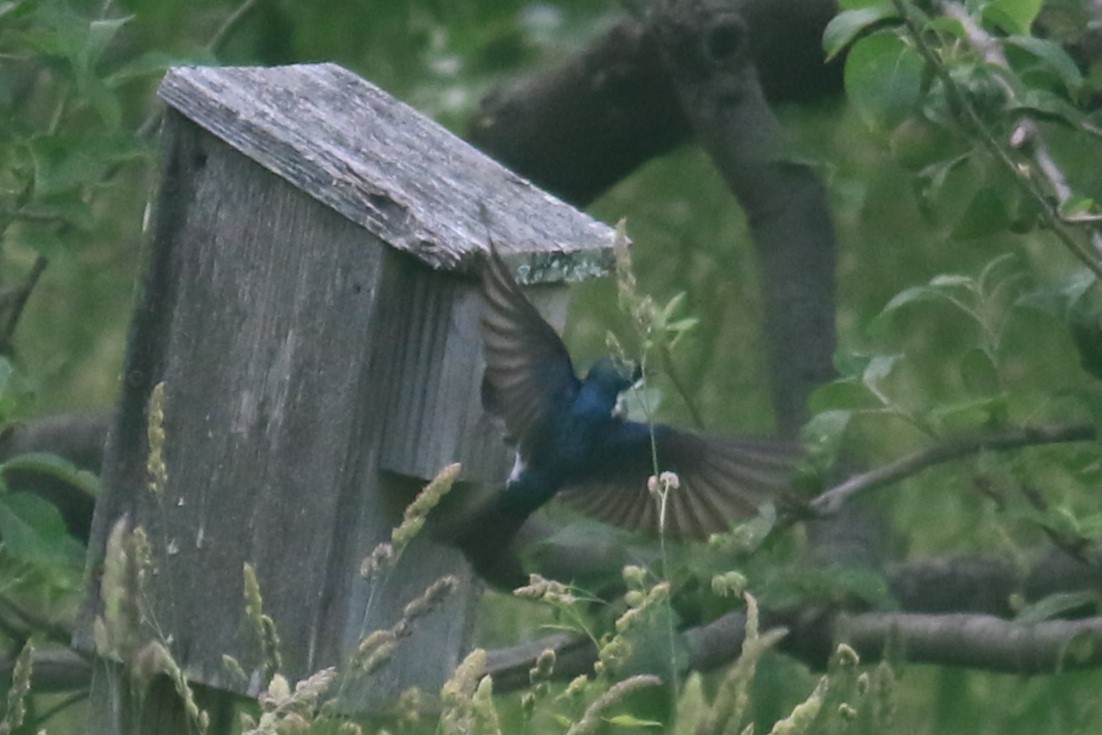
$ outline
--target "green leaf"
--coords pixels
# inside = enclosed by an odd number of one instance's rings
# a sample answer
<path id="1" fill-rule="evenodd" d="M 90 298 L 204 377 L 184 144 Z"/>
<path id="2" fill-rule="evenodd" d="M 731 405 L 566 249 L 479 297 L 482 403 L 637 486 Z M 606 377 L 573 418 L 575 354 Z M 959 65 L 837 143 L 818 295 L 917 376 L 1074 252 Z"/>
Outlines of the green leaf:
<path id="1" fill-rule="evenodd" d="M 968 34 L 960 20 L 946 16 L 936 16 L 928 21 L 924 27 L 925 31 L 933 33 L 944 34 L 959 39 L 966 38 Z"/>
<path id="2" fill-rule="evenodd" d="M 663 723 L 656 721 L 640 719 L 628 714 L 622 714 L 607 718 L 602 718 L 608 723 L 618 727 L 637 728 L 648 727 L 646 728 L 659 727 L 663 727 Z"/>
<path id="3" fill-rule="evenodd" d="M 1020 271 L 1020 263 L 1017 255 L 1013 253 L 1005 253 L 994 258 L 984 266 L 977 280 L 977 284 L 981 293 L 991 293 L 1012 280 L 1014 275 Z M 1009 265 L 1010 270 L 1006 270 Z M 1003 273 L 1000 271 L 1008 271 Z"/>
<path id="4" fill-rule="evenodd" d="M 864 372 L 872 358 L 870 355 L 840 350 L 833 355 L 833 364 L 839 375 L 845 378 L 859 378 Z"/>
<path id="5" fill-rule="evenodd" d="M 83 87 L 83 92 L 91 104 L 92 108 L 96 110 L 107 129 L 111 131 L 117 131 L 121 128 L 122 114 L 122 108 L 117 94 L 102 80 L 96 77 L 91 77 Z"/>
<path id="6" fill-rule="evenodd" d="M 815 456 L 824 464 L 829 466 L 835 461 L 842 446 L 845 432 L 856 412 L 849 410 L 833 410 L 817 414 L 804 426 L 801 433 L 804 442 Z"/>
<path id="7" fill-rule="evenodd" d="M 856 41 L 847 57 L 844 74 L 846 92 L 867 125 L 874 130 L 889 131 L 911 115 L 920 98 L 922 87 L 923 63 L 920 57 L 894 33 L 879 32 Z"/>
<path id="8" fill-rule="evenodd" d="M 60 195 L 24 208 L 23 212 L 32 215 L 34 219 L 46 222 L 48 226 L 55 224 L 65 224 L 81 231 L 91 231 L 95 226 L 96 222 L 92 206 L 76 193 L 69 195 Z"/>
<path id="9" fill-rule="evenodd" d="M 987 396 L 998 392 L 1000 387 L 997 368 L 989 354 L 981 348 L 973 347 L 965 353 L 961 361 L 960 371 L 963 384 L 970 391 L 976 394 Z"/>
<path id="10" fill-rule="evenodd" d="M 666 330 L 670 332 L 681 333 L 689 331 L 696 327 L 699 323 L 699 319 L 695 317 L 687 317 L 682 319 L 671 322 L 666 325 Z"/>
<path id="11" fill-rule="evenodd" d="M 1012 36 L 1004 40 L 1006 43 L 1026 51 L 1040 60 L 1059 78 L 1069 93 L 1074 94 L 1079 90 L 1083 83 L 1082 74 L 1074 61 L 1060 45 L 1052 41 L 1028 36 Z"/>
<path id="12" fill-rule="evenodd" d="M 27 396 L 27 389 L 25 382 L 7 358 L 0 354 L 0 422 L 4 421 L 19 405 Z"/>
<path id="13" fill-rule="evenodd" d="M 45 453 L 27 453 L 14 456 L 0 464 L 0 474 L 9 471 L 22 471 L 48 476 L 66 483 L 92 497 L 102 494 L 102 486 L 96 474 L 79 468 L 68 460 L 55 454 Z"/>
<path id="14" fill-rule="evenodd" d="M 876 5 L 845 11 L 834 17 L 828 24 L 823 33 L 823 47 L 826 53 L 826 60 L 830 61 L 845 48 L 863 31 L 873 25 L 885 19 L 899 16 L 890 3 L 882 3 Z"/>
<path id="15" fill-rule="evenodd" d="M 32 140 L 29 147 L 34 163 L 35 177 L 35 194 L 42 197 L 50 196 L 75 189 L 100 180 L 107 170 L 107 162 L 91 154 L 81 145 L 82 141 L 58 137 L 40 137 Z"/>
<path id="16" fill-rule="evenodd" d="M 74 238 L 63 236 L 55 228 L 44 226 L 25 227 L 19 234 L 19 241 L 37 253 L 50 259 L 60 258 L 70 254 Z"/>
<path id="17" fill-rule="evenodd" d="M 879 6 L 884 4 L 883 0 L 839 0 L 838 4 L 841 9 L 848 10 L 856 10 L 875 6 Z"/>
<path id="18" fill-rule="evenodd" d="M 876 388 L 881 381 L 889 375 L 902 355 L 882 355 L 874 357 L 869 363 L 862 376 L 862 381 L 864 385 L 870 388 Z"/>
<path id="19" fill-rule="evenodd" d="M 1070 318 L 1072 314 L 1072 309 L 1096 282 L 1095 274 L 1087 268 L 1078 268 L 1071 276 L 1052 284 L 1046 284 L 1033 291 L 1019 297 L 1013 305 L 1039 312 L 1061 319 Z"/>
<path id="20" fill-rule="evenodd" d="M 660 311 L 660 322 L 668 322 L 673 316 L 673 315 L 683 302 L 686 295 L 683 291 L 677 293 L 670 298 Z"/>
<path id="21" fill-rule="evenodd" d="M 10 16 L 8 15 L 18 17 L 20 10 L 25 8 L 30 4 L 21 0 L 10 0 L 10 1 L 0 3 L 0 20 Z"/>
<path id="22" fill-rule="evenodd" d="M 1009 106 L 1009 110 L 1027 110 L 1037 117 L 1052 119 L 1077 128 L 1089 122 L 1089 118 L 1079 109 L 1060 96 L 1050 91 L 1036 88 L 1030 88 L 1013 100 Z"/>
<path id="23" fill-rule="evenodd" d="M 1080 195 L 1073 195 L 1059 205 L 1059 215 L 1066 220 L 1072 221 L 1098 215 L 1098 205 L 1094 200 L 1088 197 Z"/>
<path id="24" fill-rule="evenodd" d="M 1002 232 L 1009 228 L 1013 218 L 1003 193 L 993 186 L 986 186 L 977 192 L 951 231 L 950 237 L 955 240 L 962 240 L 976 238 Z"/>
<path id="25" fill-rule="evenodd" d="M 83 553 L 80 544 L 69 535 L 61 515 L 56 507 L 39 496 L 28 493 L 0 494 L 0 535 L 3 539 L 4 549 L 14 557 L 30 563 L 45 566 L 59 566 L 72 567 L 81 565 Z"/>
<path id="26" fill-rule="evenodd" d="M 971 288 L 975 285 L 975 281 L 972 277 L 957 274 L 938 274 L 930 280 L 929 285 L 936 288 Z"/>
<path id="27" fill-rule="evenodd" d="M 961 430 L 1004 425 L 1008 411 L 1007 398 L 1002 394 L 993 396 L 939 406 L 929 413 L 934 422 L 940 429 Z"/>
<path id="28" fill-rule="evenodd" d="M 960 153 L 960 146 L 946 127 L 935 123 L 920 115 L 913 115 L 902 121 L 893 131 L 889 139 L 889 146 L 895 159 L 900 165 L 909 170 L 919 171 L 940 163 L 946 163 L 949 159 L 958 157 Z"/>
<path id="29" fill-rule="evenodd" d="M 29 144 L 29 149 L 34 162 L 35 176 L 35 193 L 37 197 L 49 197 L 100 182 L 110 166 L 140 159 L 148 155 L 148 149 L 130 135 L 80 135 L 76 136 L 42 136 L 32 139 Z"/>
<path id="30" fill-rule="evenodd" d="M 1095 379 L 1102 380 L 1102 313 L 1084 309 L 1074 311 L 1070 322 L 1072 337 L 1080 358 L 1081 367 Z"/>
<path id="31" fill-rule="evenodd" d="M 1020 513 L 1023 519 L 1027 520 L 1052 533 L 1058 538 L 1067 540 L 1081 538 L 1081 532 L 1079 520 L 1067 507 L 1057 506 L 1041 510 L 1029 509 Z"/>
<path id="32" fill-rule="evenodd" d="M 0 401 L 8 391 L 11 384 L 11 378 L 13 373 L 13 369 L 9 360 L 0 354 Z"/>
<path id="33" fill-rule="evenodd" d="M 1071 404 L 1077 408 L 1085 411 L 1093 425 L 1097 436 L 1102 438 L 1102 394 L 1093 389 L 1069 389 L 1056 394 L 1070 399 Z"/>
<path id="34" fill-rule="evenodd" d="M 1009 34 L 1028 34 L 1042 6 L 1042 0 L 992 0 L 983 8 L 983 16 L 986 21 L 993 23 Z"/>
<path id="35" fill-rule="evenodd" d="M 1025 623 L 1037 623 L 1063 616 L 1067 613 L 1087 606 L 1097 608 L 1099 601 L 1099 594 L 1094 591 L 1076 591 L 1078 592 L 1055 593 L 1025 607 L 1015 618 L 1016 622 Z"/>
<path id="36" fill-rule="evenodd" d="M 922 301 L 934 301 L 946 299 L 945 294 L 932 286 L 922 285 L 905 289 L 894 296 L 875 318 L 879 320 L 891 314 L 900 308 L 907 305 Z"/>
<path id="37" fill-rule="evenodd" d="M 63 3 L 51 2 L 41 4 L 37 16 L 38 23 L 33 32 L 26 37 L 32 47 L 44 53 L 65 59 L 69 62 L 74 78 L 82 91 L 93 75 L 95 67 L 121 28 L 135 16 L 110 19 L 88 20 Z"/>
<path id="38" fill-rule="evenodd" d="M 823 385 L 816 389 L 809 400 L 809 406 L 811 411 L 816 414 L 831 410 L 848 409 L 877 408 L 880 404 L 872 399 L 867 389 L 857 380 L 850 378 L 846 378 Z"/>
<path id="39" fill-rule="evenodd" d="M 1080 535 L 1085 538 L 1095 540 L 1102 537 L 1102 514 L 1094 513 L 1078 519 L 1079 525 Z"/>
<path id="40" fill-rule="evenodd" d="M 95 65 L 109 46 L 121 28 L 132 20 L 134 15 L 111 19 L 100 19 L 91 21 L 88 27 L 85 47 L 81 50 L 90 68 Z"/>

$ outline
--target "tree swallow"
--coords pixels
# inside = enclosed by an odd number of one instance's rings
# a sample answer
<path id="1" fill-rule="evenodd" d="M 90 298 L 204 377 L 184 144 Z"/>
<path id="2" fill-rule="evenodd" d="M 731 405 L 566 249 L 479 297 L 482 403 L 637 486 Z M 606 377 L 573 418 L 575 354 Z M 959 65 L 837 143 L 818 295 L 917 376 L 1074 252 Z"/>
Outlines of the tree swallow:
<path id="1" fill-rule="evenodd" d="M 753 515 L 761 505 L 783 496 L 800 449 L 794 444 L 774 439 L 702 435 L 665 426 L 626 420 L 616 408 L 622 393 L 632 387 L 640 376 L 616 358 L 601 358 L 579 381 L 565 345 L 524 294 L 497 253 L 492 248 L 482 270 L 481 332 L 486 366 L 482 384 L 482 404 L 488 414 L 503 421 L 508 441 L 516 452 L 514 467 L 504 486 L 457 541 L 483 577 L 494 576 L 512 536 L 531 514 L 555 496 L 590 517 L 634 531 L 680 539 L 704 539 L 711 533 L 729 531 L 732 522 Z M 665 493 L 664 508 L 656 496 L 654 476 L 667 471 L 677 474 L 677 485 Z M 523 580 L 514 561 L 506 576 Z"/>

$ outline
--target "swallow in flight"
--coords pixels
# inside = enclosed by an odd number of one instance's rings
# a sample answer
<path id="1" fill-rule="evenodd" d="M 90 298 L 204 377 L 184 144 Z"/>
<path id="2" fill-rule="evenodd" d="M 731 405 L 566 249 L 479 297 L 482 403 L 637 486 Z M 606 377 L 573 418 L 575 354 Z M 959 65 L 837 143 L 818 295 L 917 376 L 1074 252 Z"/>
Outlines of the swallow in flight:
<path id="1" fill-rule="evenodd" d="M 666 426 L 626 420 L 616 408 L 622 393 L 632 388 L 640 376 L 617 358 L 600 358 L 579 381 L 563 341 L 523 293 L 497 252 L 492 247 L 482 270 L 481 328 L 486 366 L 482 384 L 483 410 L 504 423 L 507 440 L 516 451 L 514 467 L 505 484 L 459 542 L 478 571 L 497 563 L 515 533 L 531 514 L 555 497 L 584 514 L 628 530 L 686 540 L 705 539 L 709 534 L 729 530 L 733 522 L 754 515 L 760 506 L 784 496 L 800 449 L 795 444 L 775 439 L 705 435 Z M 679 485 L 666 493 L 664 513 L 648 486 L 651 477 L 666 471 L 676 473 Z"/>

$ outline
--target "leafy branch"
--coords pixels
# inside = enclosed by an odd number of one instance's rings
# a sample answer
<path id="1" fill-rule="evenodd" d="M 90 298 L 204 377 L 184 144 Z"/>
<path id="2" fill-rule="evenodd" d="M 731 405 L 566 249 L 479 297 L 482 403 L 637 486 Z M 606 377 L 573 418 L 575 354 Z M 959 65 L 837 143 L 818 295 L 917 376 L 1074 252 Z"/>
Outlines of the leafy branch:
<path id="1" fill-rule="evenodd" d="M 929 27 L 930 22 L 924 18 L 921 26 L 913 5 L 903 0 L 891 0 L 914 47 L 944 87 L 951 109 L 957 113 L 958 120 L 1003 167 L 1036 204 L 1045 222 L 1063 245 L 1098 277 L 1102 278 L 1102 237 L 1091 222 L 1088 237 L 1094 252 L 1087 248 L 1067 226 L 1070 222 L 1062 216 L 1061 211 L 1073 197 L 1065 176 L 1051 157 L 1036 125 L 1028 116 L 1023 115 L 1013 124 L 1008 146 L 991 130 L 973 103 L 970 95 L 958 83 L 951 70 L 927 41 L 924 25 Z M 1008 75 L 1012 74 L 1009 64 L 1000 47 L 957 2 L 939 2 L 939 6 L 947 16 L 958 22 L 966 40 L 986 63 Z M 1020 103 L 1015 87 L 1004 77 L 996 75 L 994 79 L 1009 102 Z M 1032 158 L 1023 159 L 1013 155 L 1015 150 L 1022 150 Z"/>

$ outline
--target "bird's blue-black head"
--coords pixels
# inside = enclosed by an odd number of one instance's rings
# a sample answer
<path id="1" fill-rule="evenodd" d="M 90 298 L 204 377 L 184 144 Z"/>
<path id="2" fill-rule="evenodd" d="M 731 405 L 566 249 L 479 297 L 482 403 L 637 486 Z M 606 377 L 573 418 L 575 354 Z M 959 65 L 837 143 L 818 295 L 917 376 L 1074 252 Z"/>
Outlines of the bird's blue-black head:
<path id="1" fill-rule="evenodd" d="M 624 391 L 628 389 L 641 378 L 641 368 L 637 365 L 633 365 L 612 357 L 605 357 L 596 361 L 589 370 L 584 380 L 585 384 L 595 386 L 601 395 L 613 401 Z"/>

